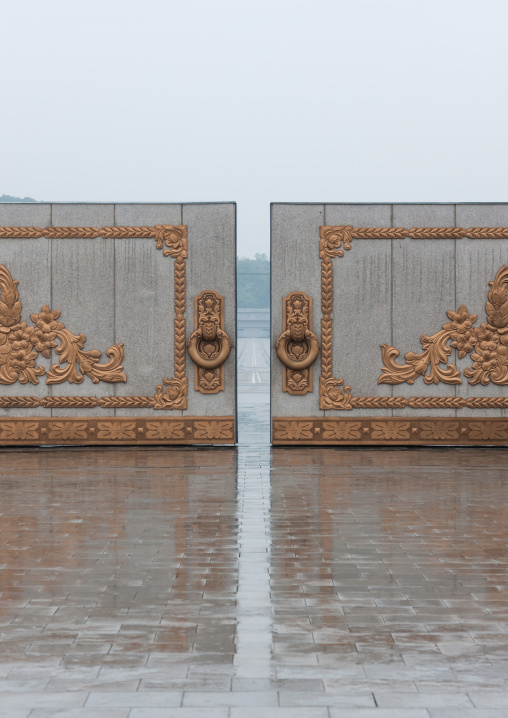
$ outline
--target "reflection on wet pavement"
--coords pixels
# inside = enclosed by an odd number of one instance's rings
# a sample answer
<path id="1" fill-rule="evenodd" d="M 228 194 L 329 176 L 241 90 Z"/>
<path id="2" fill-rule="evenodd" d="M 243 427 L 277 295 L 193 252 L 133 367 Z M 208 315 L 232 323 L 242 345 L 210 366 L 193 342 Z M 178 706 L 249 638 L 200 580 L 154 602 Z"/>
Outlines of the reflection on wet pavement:
<path id="1" fill-rule="evenodd" d="M 284 448 L 269 450 L 258 414 L 268 409 L 261 390 L 243 393 L 240 408 L 243 444 L 237 449 L 57 449 L 0 452 L 0 715 L 10 718 L 61 716 L 124 718 L 273 718 L 430 718 L 508 716 L 508 620 L 508 486 L 505 468 L 507 453 L 498 449 L 368 450 Z"/>
<path id="2" fill-rule="evenodd" d="M 239 440 L 240 445 L 260 445 L 267 446 L 270 442 L 270 357 L 270 340 L 262 338 L 238 338 L 238 418 Z"/>

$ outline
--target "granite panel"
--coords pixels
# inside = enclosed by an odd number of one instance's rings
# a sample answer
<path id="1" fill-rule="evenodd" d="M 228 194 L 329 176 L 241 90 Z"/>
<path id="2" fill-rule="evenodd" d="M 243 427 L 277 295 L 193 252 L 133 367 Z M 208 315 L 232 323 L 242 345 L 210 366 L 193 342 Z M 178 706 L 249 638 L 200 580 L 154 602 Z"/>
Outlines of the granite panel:
<path id="1" fill-rule="evenodd" d="M 105 351 L 115 343 L 115 243 L 111 240 L 99 238 L 95 239 L 51 239 L 52 263 L 52 288 L 53 308 L 61 309 L 62 313 L 60 319 L 72 333 L 86 335 L 85 350 L 96 349 L 102 352 L 101 362 L 108 361 Z M 52 226 L 91 226 L 98 227 L 114 225 L 114 205 L 72 204 L 55 204 L 52 211 Z M 95 385 L 87 375 L 81 384 L 67 382 L 53 385 L 53 396 L 76 396 L 83 395 L 105 396 L 114 394 L 114 384 L 102 382 Z M 52 416 L 78 415 L 90 415 L 90 410 L 64 409 L 52 409 Z M 101 416 L 114 415 L 114 410 L 100 409 Z M 55 354 L 54 361 L 58 358 Z"/>
<path id="2" fill-rule="evenodd" d="M 194 390 L 194 372 L 195 366 L 187 355 L 186 369 L 189 381 L 188 414 L 193 415 L 232 415 L 236 413 L 236 206 L 233 202 L 222 204 L 184 204 L 182 211 L 182 223 L 188 226 L 187 293 L 186 319 L 187 323 L 187 338 L 194 330 L 194 297 L 206 289 L 212 289 L 225 297 L 225 330 L 231 340 L 233 348 L 224 366 L 225 372 L 225 390 L 214 394 L 202 394 Z"/>
<path id="3" fill-rule="evenodd" d="M 154 239 L 138 239 L 120 238 L 115 240 L 115 343 L 123 342 L 125 355 L 124 368 L 127 375 L 127 383 L 114 384 L 116 396 L 135 395 L 154 396 L 156 384 L 161 384 L 163 379 L 174 377 L 174 258 L 164 257 L 162 251 L 156 249 Z M 115 216 L 117 226 L 151 226 L 157 224 L 181 224 L 181 205 L 131 205 L 116 205 Z M 115 416 L 153 416 L 153 409 L 116 409 Z M 183 411 L 170 411 L 163 414 L 182 415 Z"/>
<path id="4" fill-rule="evenodd" d="M 399 363 L 404 363 L 405 352 L 423 352 L 420 337 L 425 334 L 431 335 L 440 330 L 447 318 L 446 311 L 455 307 L 455 240 L 421 240 L 393 240 L 393 319 L 392 340 L 382 342 L 395 346 L 400 352 Z M 454 227 L 455 205 L 393 205 L 393 226 L 416 227 Z M 426 384 L 421 376 L 411 385 L 406 383 L 393 386 L 393 396 L 456 396 L 455 385 L 437 384 Z M 437 416 L 455 416 L 455 410 L 437 410 Z M 436 410 L 426 410 L 420 409 L 417 416 L 436 415 Z M 394 415 L 410 415 L 413 409 L 394 410 Z M 456 363 L 455 351 L 451 350 L 450 363 Z"/>
<path id="5" fill-rule="evenodd" d="M 319 256 L 319 227 L 325 223 L 324 205 L 307 205 L 275 204 L 272 207 L 271 258 L 271 282 L 272 306 L 271 377 L 272 415 L 277 416 L 317 416 L 325 414 L 319 408 L 319 391 L 320 357 L 313 366 L 313 391 L 302 396 L 291 395 L 282 391 L 282 365 L 275 352 L 275 344 L 282 331 L 282 298 L 293 291 L 303 291 L 313 298 L 313 331 L 320 341 L 321 297 L 321 268 Z"/>
<path id="6" fill-rule="evenodd" d="M 111 204 L 63 203 L 56 203 L 52 205 L 52 226 L 75 227 L 88 226 L 99 227 L 115 225 L 115 205 Z"/>
<path id="7" fill-rule="evenodd" d="M 14 227 L 27 226 L 36 226 L 42 228 L 47 227 L 51 225 L 51 215 L 52 207 L 50 204 L 36 203 L 0 203 L 0 226 L 10 226 Z"/>
<path id="8" fill-rule="evenodd" d="M 470 313 L 478 316 L 475 327 L 487 322 L 486 305 L 489 289 L 489 282 L 493 280 L 499 269 L 504 265 L 508 265 L 508 240 L 474 240 L 464 239 L 457 241 L 457 255 L 456 276 L 457 280 L 456 307 L 465 304 Z M 491 382 L 485 386 L 481 384 L 471 385 L 469 378 L 463 376 L 463 383 L 459 390 L 460 396 L 466 397 L 508 397 L 508 390 L 506 386 L 497 385 Z M 464 408 L 460 410 L 460 415 L 483 416 L 508 416 L 508 410 L 489 409 L 485 410 Z M 471 353 L 456 362 L 461 371 L 472 365 Z M 506 217 L 502 225 L 508 226 L 508 207 L 505 207 Z M 481 219 L 470 214 L 468 219 Z M 490 221 L 503 218 L 498 215 Z"/>
<path id="9" fill-rule="evenodd" d="M 489 227 L 508 226 L 508 204 L 491 204 L 484 203 L 480 204 L 456 204 L 456 225 L 463 228 L 476 227 Z"/>
<path id="10" fill-rule="evenodd" d="M 345 384 L 351 386 L 353 396 L 391 396 L 392 390 L 390 385 L 377 385 L 381 364 L 380 344 L 383 336 L 391 336 L 391 240 L 358 240 L 354 239 L 350 250 L 342 258 L 338 257 L 333 260 L 334 283 L 333 288 L 333 377 L 343 378 Z M 347 225 L 367 227 L 388 227 L 391 222 L 391 205 L 325 205 L 325 225 Z M 340 411 L 326 411 L 325 415 L 350 417 L 372 414 L 372 411 L 359 409 L 346 412 Z M 392 416 L 392 409 L 374 411 L 377 416 Z"/>
<path id="11" fill-rule="evenodd" d="M 33 326 L 30 314 L 38 313 L 45 304 L 52 305 L 51 280 L 51 257 L 49 239 L 0 239 L 0 264 L 4 265 L 11 275 L 13 280 L 18 282 L 17 288 L 22 306 L 21 321 Z M 0 384 L 0 396 L 32 396 L 43 397 L 51 395 L 51 386 L 46 385 L 46 376 L 37 376 L 38 384 L 16 382 L 10 385 Z M 6 409 L 0 408 L 0 416 L 51 416 L 51 410 L 40 407 L 25 409 Z M 49 369 L 51 361 L 39 354 L 36 360 L 36 365 Z M 24 221 L 30 218 L 25 216 L 17 225 L 24 226 Z M 42 215 L 37 219 L 45 219 Z M 7 217 L 12 220 L 13 216 Z"/>
<path id="12" fill-rule="evenodd" d="M 391 220 L 392 206 L 389 204 L 327 204 L 325 207 L 325 218 L 324 223 L 331 226 L 340 225 L 351 225 L 354 227 L 391 227 Z M 356 243 L 363 240 L 355 240 Z"/>
<path id="13" fill-rule="evenodd" d="M 393 226 L 410 228 L 415 227 L 451 227 L 455 226 L 455 205 L 451 204 L 393 204 Z M 438 241 L 436 240 L 424 240 L 427 241 Z"/>
<path id="14" fill-rule="evenodd" d="M 23 293 L 22 300 L 28 312 L 37 312 L 44 303 L 61 311 L 60 319 L 73 334 L 86 336 L 84 351 L 94 349 L 102 352 L 101 362 L 108 362 L 106 350 L 115 344 L 124 343 L 124 370 L 127 375 L 127 383 L 93 382 L 86 374 L 81 383 L 5 387 L 4 395 L 71 396 L 154 395 L 156 385 L 174 375 L 174 259 L 157 250 L 154 239 L 70 239 L 2 240 L 0 251 L 14 278 L 20 280 Z M 235 225 L 235 204 L 187 205 L 187 216 L 183 218 L 181 204 L 71 204 L 48 205 L 30 204 L 0 205 L 0 225 L 54 227 L 150 226 L 158 224 L 188 224 L 193 244 L 187 264 L 187 336 L 194 330 L 194 295 L 210 286 L 226 296 L 226 330 L 235 343 L 236 326 Z M 236 375 L 234 349 L 226 366 L 226 391 L 216 395 L 203 396 L 194 392 L 194 366 L 188 360 L 189 394 L 189 414 L 215 415 L 236 413 Z M 90 409 L 52 409 L 55 416 L 91 416 Z M 49 414 L 50 410 L 3 410 L 0 415 L 24 416 Z M 119 415 L 154 415 L 151 409 L 117 411 Z M 51 359 L 41 361 L 49 366 L 59 358 L 53 350 Z M 115 410 L 98 409 L 101 416 L 112 416 Z"/>

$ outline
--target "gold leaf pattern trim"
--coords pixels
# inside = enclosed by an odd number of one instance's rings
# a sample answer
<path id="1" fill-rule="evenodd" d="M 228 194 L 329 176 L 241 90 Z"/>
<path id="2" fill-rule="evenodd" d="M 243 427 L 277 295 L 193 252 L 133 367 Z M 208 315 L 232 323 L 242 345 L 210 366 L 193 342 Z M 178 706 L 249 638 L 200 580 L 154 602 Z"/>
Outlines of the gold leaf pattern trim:
<path id="1" fill-rule="evenodd" d="M 113 227 L 109 226 L 100 228 L 94 227 L 48 227 L 44 228 L 34 227 L 0 227 L 0 239 L 38 239 L 42 238 L 55 239 L 93 239 L 101 237 L 105 239 L 122 239 L 126 238 L 143 239 L 154 238 L 156 249 L 163 250 L 163 256 L 187 258 L 187 225 L 157 225 L 152 226 Z"/>
<path id="2" fill-rule="evenodd" d="M 0 445 L 4 445 L 85 444 L 125 445 L 134 444 L 194 444 L 203 443 L 234 444 L 234 417 L 210 417 L 205 420 L 201 417 L 186 417 L 182 418 L 154 420 L 150 418 L 129 417 L 125 418 L 75 417 L 68 418 L 58 417 L 50 418 L 40 417 L 28 419 L 24 418 L 12 418 L 0 419 Z"/>
<path id="3" fill-rule="evenodd" d="M 508 445 L 508 418 L 482 419 L 463 418 L 453 419 L 429 418 L 420 419 L 410 418 L 356 418 L 350 421 L 334 417 L 274 417 L 272 424 L 272 438 L 274 444 L 287 445 L 295 444 L 306 445 L 412 445 L 469 445 L 490 443 L 496 445 Z"/>

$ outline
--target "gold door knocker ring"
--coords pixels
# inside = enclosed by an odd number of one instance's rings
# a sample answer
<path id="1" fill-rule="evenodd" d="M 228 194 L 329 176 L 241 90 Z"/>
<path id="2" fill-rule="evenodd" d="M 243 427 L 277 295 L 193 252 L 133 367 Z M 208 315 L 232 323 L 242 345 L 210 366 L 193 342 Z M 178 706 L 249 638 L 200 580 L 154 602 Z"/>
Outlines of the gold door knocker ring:
<path id="1" fill-rule="evenodd" d="M 283 372 L 283 390 L 291 394 L 301 395 L 312 391 L 312 365 L 319 355 L 320 347 L 318 339 L 312 331 L 312 298 L 303 292 L 291 292 L 288 296 L 283 298 L 283 330 L 276 343 L 275 347 L 277 355 L 284 367 Z"/>
<path id="2" fill-rule="evenodd" d="M 204 290 L 199 296 L 195 297 L 195 331 L 190 335 L 187 346 L 188 354 L 196 366 L 195 379 L 195 390 L 204 393 L 216 393 L 224 389 L 224 371 L 223 366 L 230 354 L 232 346 L 229 336 L 223 329 L 224 321 L 224 298 L 213 290 Z"/>
<path id="3" fill-rule="evenodd" d="M 210 370 L 215 369 L 223 365 L 229 356 L 231 349 L 231 342 L 228 335 L 213 322 L 206 322 L 201 327 L 191 334 L 188 341 L 188 352 L 190 357 L 195 364 L 201 368 Z"/>
<path id="4" fill-rule="evenodd" d="M 293 323 L 290 328 L 281 334 L 278 339 L 276 345 L 277 356 L 287 369 L 300 370 L 308 368 L 315 362 L 319 354 L 320 349 L 319 342 L 315 334 L 307 328 L 302 323 Z M 307 351 L 304 345 L 307 344 Z"/>

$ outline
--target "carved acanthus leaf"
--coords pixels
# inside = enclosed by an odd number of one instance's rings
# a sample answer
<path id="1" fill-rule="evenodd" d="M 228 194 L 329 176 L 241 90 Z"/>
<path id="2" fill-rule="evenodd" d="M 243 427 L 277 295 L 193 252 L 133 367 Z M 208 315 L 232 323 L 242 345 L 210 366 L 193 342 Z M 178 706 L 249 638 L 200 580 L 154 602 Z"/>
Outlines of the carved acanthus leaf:
<path id="1" fill-rule="evenodd" d="M 461 384 L 460 372 L 453 363 L 442 368 L 439 363 L 446 363 L 447 359 L 451 352 L 451 348 L 447 344 L 451 333 L 442 330 L 429 337 L 425 335 L 420 338 L 424 351 L 420 354 L 409 352 L 405 354 L 406 364 L 401 365 L 394 362 L 400 353 L 396 348 L 385 344 L 381 345 L 383 363 L 382 374 L 377 383 L 399 384 L 404 383 L 413 384 L 415 379 L 420 375 L 424 376 L 424 382 L 428 384 L 442 382 L 450 384 Z M 425 374 L 430 366 L 430 374 Z"/>
<path id="2" fill-rule="evenodd" d="M 83 383 L 83 373 L 91 378 L 94 384 L 102 381 L 112 383 L 126 381 L 126 376 L 121 365 L 123 358 L 123 344 L 114 345 L 106 350 L 110 361 L 104 364 L 99 363 L 101 352 L 97 350 L 84 351 L 85 335 L 75 335 L 66 329 L 54 332 L 61 343 L 55 350 L 60 356 L 60 364 L 53 364 L 47 374 L 47 384 L 53 384 L 65 382 L 74 383 Z M 66 367 L 62 367 L 62 363 L 67 363 Z M 79 368 L 80 374 L 76 368 L 76 364 Z"/>

